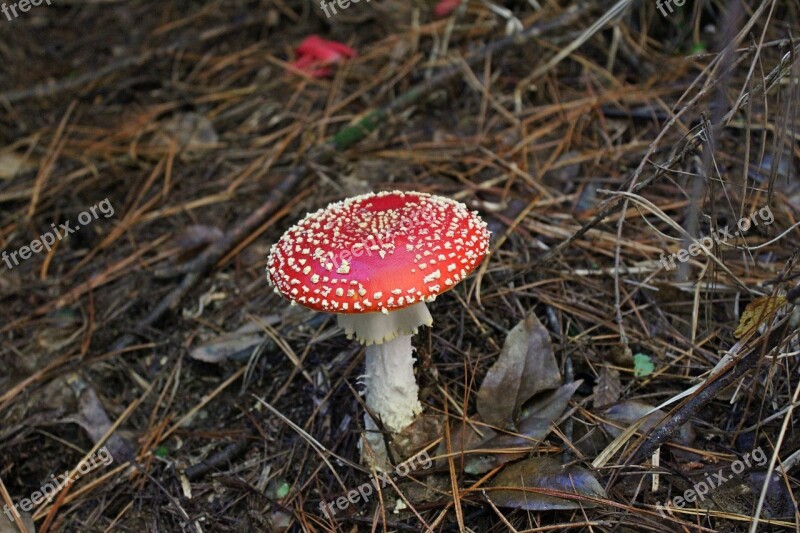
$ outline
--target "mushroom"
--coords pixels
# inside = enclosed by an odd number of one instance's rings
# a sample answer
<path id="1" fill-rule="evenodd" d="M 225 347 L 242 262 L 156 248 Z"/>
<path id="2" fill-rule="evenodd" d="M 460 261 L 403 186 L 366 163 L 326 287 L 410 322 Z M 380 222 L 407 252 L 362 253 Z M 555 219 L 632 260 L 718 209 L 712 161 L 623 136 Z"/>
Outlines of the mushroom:
<path id="1" fill-rule="evenodd" d="M 489 234 L 484 221 L 460 202 L 424 193 L 395 191 L 365 194 L 337 202 L 308 215 L 285 233 L 271 249 L 267 267 L 269 279 L 276 292 L 292 302 L 315 310 L 335 313 L 348 338 L 354 337 L 366 346 L 365 362 L 366 406 L 387 431 L 396 434 L 411 424 L 422 410 L 413 369 L 414 358 L 411 337 L 421 325 L 431 326 L 433 320 L 425 304 L 461 281 L 480 264 L 488 250 Z M 383 437 L 368 412 L 365 416 L 365 440 L 370 452 L 361 447 L 365 462 L 385 469 L 389 464 Z"/>

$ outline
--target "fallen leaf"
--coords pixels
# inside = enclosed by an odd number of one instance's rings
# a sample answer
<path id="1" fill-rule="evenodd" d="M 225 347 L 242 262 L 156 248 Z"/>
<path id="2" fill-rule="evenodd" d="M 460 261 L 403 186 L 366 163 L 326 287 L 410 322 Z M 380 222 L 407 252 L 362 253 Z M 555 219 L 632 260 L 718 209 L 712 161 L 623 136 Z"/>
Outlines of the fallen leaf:
<path id="1" fill-rule="evenodd" d="M 504 487 L 500 489 L 487 491 L 487 496 L 497 506 L 536 511 L 558 510 L 595 507 L 596 503 L 580 497 L 585 497 L 605 499 L 607 495 L 601 485 L 589 471 L 577 465 L 564 466 L 551 457 L 533 457 L 507 466 L 490 482 L 489 487 Z M 574 499 L 569 499 L 540 492 L 536 489 L 569 493 L 579 497 Z"/>
<path id="2" fill-rule="evenodd" d="M 464 471 L 470 474 L 482 474 L 501 464 L 518 459 L 527 455 L 534 446 L 549 433 L 552 425 L 565 411 L 571 398 L 583 382 L 579 380 L 563 386 L 556 390 L 542 395 L 525 407 L 523 412 L 518 431 L 510 434 L 498 433 L 477 444 L 473 449 L 485 449 L 512 450 L 516 448 L 521 448 L 520 452 L 509 452 L 475 455 L 468 455 L 465 462 Z"/>
<path id="3" fill-rule="evenodd" d="M 461 463 L 460 454 L 465 454 L 464 462 L 465 472 L 467 466 L 478 464 L 483 460 L 483 455 L 466 454 L 469 451 L 482 448 L 482 444 L 497 435 L 497 432 L 483 424 L 480 415 L 469 418 L 469 423 L 460 421 L 452 422 L 450 432 L 451 440 L 450 444 L 452 453 L 456 454 L 455 463 L 458 467 Z M 435 455 L 442 456 L 447 453 L 447 444 L 443 438 Z M 478 469 L 478 474 L 492 469 L 496 464 L 493 457 L 486 456 L 493 463 L 486 469 Z M 436 467 L 447 467 L 447 459 L 438 459 Z M 479 433 L 474 428 L 479 429 Z"/>
<path id="4" fill-rule="evenodd" d="M 617 424 L 603 423 L 603 428 L 614 438 L 621 434 L 626 428 L 634 423 L 641 418 L 646 416 L 645 420 L 642 424 L 638 431 L 643 433 L 652 429 L 662 420 L 666 413 L 664 411 L 658 410 L 651 412 L 654 406 L 634 400 L 630 400 L 621 402 L 605 410 L 602 414 L 608 420 Z M 695 432 L 691 423 L 687 422 L 681 427 L 678 438 L 682 443 L 689 444 L 693 442 L 695 438 Z"/>
<path id="5" fill-rule="evenodd" d="M 646 376 L 650 374 L 655 370 L 655 366 L 649 356 L 645 354 L 641 353 L 635 354 L 633 359 L 634 365 L 634 377 L 642 377 Z"/>
<path id="6" fill-rule="evenodd" d="M 699 507 L 733 513 L 744 514 L 748 516 L 753 516 L 764 483 L 766 479 L 767 472 L 759 470 L 747 472 L 740 478 L 735 478 L 713 489 L 713 493 L 702 502 Z M 773 473 L 769 481 L 765 500 L 760 517 L 768 519 L 790 518 L 794 517 L 797 509 L 782 477 L 778 473 Z M 698 475 L 696 486 L 706 481 L 706 478 L 700 479 Z"/>
<path id="7" fill-rule="evenodd" d="M 532 421 L 537 420 L 547 420 L 549 424 L 555 421 L 558 417 L 562 415 L 573 395 L 584 382 L 580 379 L 568 384 L 560 386 L 556 390 L 544 393 L 538 396 L 524 406 L 521 415 L 521 420 L 519 426 L 520 430 L 529 434 L 529 430 L 525 429 L 531 427 Z"/>
<path id="8" fill-rule="evenodd" d="M 13 179 L 17 174 L 35 169 L 36 165 L 27 160 L 24 156 L 19 155 L 13 152 L 0 154 L 0 179 Z"/>
<path id="9" fill-rule="evenodd" d="M 355 57 L 357 54 L 356 50 L 340 42 L 323 39 L 315 35 L 311 35 L 302 41 L 296 48 L 297 58 L 291 63 L 294 67 L 307 72 L 313 76 L 318 78 L 329 76 L 332 72 L 331 65 L 340 63 L 349 58 Z"/>
<path id="10" fill-rule="evenodd" d="M 260 344 L 264 339 L 263 335 L 255 334 L 244 335 L 236 333 L 232 333 L 214 339 L 200 346 L 193 348 L 190 352 L 190 357 L 197 360 L 210 363 L 218 363 L 234 356 L 242 352 L 248 352 Z"/>
<path id="11" fill-rule="evenodd" d="M 621 384 L 619 371 L 609 366 L 603 366 L 600 371 L 598 377 L 597 382 L 593 389 L 594 396 L 592 405 L 596 408 L 601 408 L 606 407 L 618 401 L 621 393 Z"/>
<path id="12" fill-rule="evenodd" d="M 412 457 L 428 444 L 437 439 L 443 434 L 443 416 L 434 414 L 421 414 L 408 426 L 399 433 L 394 435 L 389 444 L 394 457 Z"/>
<path id="13" fill-rule="evenodd" d="M 79 409 L 78 414 L 71 419 L 84 429 L 89 435 L 93 443 L 98 443 L 111 427 L 112 423 L 110 418 L 91 384 L 76 374 L 72 374 L 70 384 L 78 394 L 78 401 Z M 119 431 L 114 431 L 107 439 L 105 445 L 113 460 L 121 462 L 131 460 L 135 455 L 134 446 L 123 437 Z"/>
<path id="14" fill-rule="evenodd" d="M 201 114 L 191 112 L 173 116 L 164 123 L 162 129 L 153 141 L 154 146 L 162 148 L 169 148 L 174 145 L 185 154 L 194 154 L 206 151 L 217 146 L 219 138 L 211 121 Z"/>
<path id="15" fill-rule="evenodd" d="M 434 8 L 434 14 L 437 18 L 441 18 L 446 16 L 453 12 L 460 4 L 462 0 L 441 0 Z"/>
<path id="16" fill-rule="evenodd" d="M 273 326 L 279 323 L 282 319 L 277 315 L 268 315 L 254 318 L 233 332 L 227 333 L 206 341 L 190 350 L 189 354 L 191 358 L 208 363 L 218 363 L 230 358 L 237 360 L 248 360 L 252 354 L 252 350 L 264 341 L 266 336 L 263 332 L 262 324 Z"/>
<path id="17" fill-rule="evenodd" d="M 489 370 L 478 392 L 477 409 L 483 420 L 488 423 L 504 429 L 514 429 L 516 420 L 522 405 L 537 393 L 558 387 L 562 381 L 548 332 L 532 312 L 509 332 L 497 361 Z"/>
<path id="18" fill-rule="evenodd" d="M 734 332 L 734 337 L 737 339 L 750 332 L 772 319 L 778 309 L 786 303 L 786 296 L 765 296 L 754 300 L 747 305 L 742 315 L 738 326 Z"/>

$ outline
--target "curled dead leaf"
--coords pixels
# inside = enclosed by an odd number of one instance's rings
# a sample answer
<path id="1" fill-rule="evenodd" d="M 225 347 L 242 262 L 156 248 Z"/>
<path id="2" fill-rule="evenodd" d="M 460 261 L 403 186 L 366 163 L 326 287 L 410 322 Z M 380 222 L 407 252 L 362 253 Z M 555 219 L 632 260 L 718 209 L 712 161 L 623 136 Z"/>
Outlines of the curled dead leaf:
<path id="1" fill-rule="evenodd" d="M 786 302 L 786 296 L 766 296 L 754 300 L 747 305 L 740 319 L 739 325 L 734 332 L 734 337 L 738 339 L 756 329 L 761 325 L 772 319 L 778 311 Z"/>
<path id="2" fill-rule="evenodd" d="M 456 424 L 451 431 L 452 438 L 451 449 L 454 453 L 465 453 L 464 463 L 464 472 L 474 475 L 486 473 L 501 464 L 519 459 L 525 456 L 549 433 L 554 422 L 562 415 L 575 392 L 582 383 L 582 379 L 537 397 L 524 408 L 518 431 L 502 433 L 480 425 L 481 437 L 470 426 L 462 427 L 460 423 Z M 445 443 L 441 443 L 438 454 L 446 453 Z M 469 453 L 475 450 L 483 450 L 479 453 Z"/>
<path id="3" fill-rule="evenodd" d="M 596 384 L 593 389 L 594 397 L 593 402 L 594 408 L 600 408 L 608 406 L 618 401 L 621 394 L 621 383 L 619 371 L 607 365 L 601 368 Z"/>
<path id="4" fill-rule="evenodd" d="M 489 487 L 496 487 L 496 490 L 487 491 L 487 497 L 497 506 L 536 511 L 558 510 L 594 507 L 598 504 L 590 499 L 607 499 L 605 491 L 589 470 L 576 465 L 564 466 L 551 457 L 533 457 L 507 466 L 490 482 Z M 575 497 L 563 497 L 569 494 Z M 563 494 L 552 494 L 553 491 Z"/>
<path id="5" fill-rule="evenodd" d="M 189 356 L 197 360 L 210 363 L 217 363 L 240 354 L 247 354 L 248 358 L 251 351 L 264 340 L 264 336 L 257 334 L 244 335 L 233 333 L 235 334 L 224 335 L 192 349 Z"/>
<path id="6" fill-rule="evenodd" d="M 218 363 L 230 358 L 246 361 L 250 358 L 254 349 L 268 338 L 263 332 L 264 325 L 274 326 L 281 321 L 281 317 L 277 315 L 266 315 L 258 317 L 254 317 L 236 330 L 208 340 L 190 350 L 189 354 L 191 358 L 208 363 Z"/>
<path id="7" fill-rule="evenodd" d="M 653 411 L 653 406 L 636 400 L 630 400 L 621 402 L 606 409 L 602 414 L 609 422 L 603 423 L 603 428 L 614 438 L 621 434 L 626 428 L 641 418 L 646 417 L 638 431 L 647 432 L 654 428 L 667 414 L 661 410 Z M 690 421 L 681 426 L 677 439 L 684 444 L 691 444 L 696 436 L 694 429 Z"/>
<path id="8" fill-rule="evenodd" d="M 548 332 L 532 312 L 509 332 L 498 359 L 488 372 L 478 392 L 477 409 L 483 419 L 488 423 L 504 429 L 514 429 L 522 405 L 539 392 L 553 389 L 559 386 L 562 380 Z"/>

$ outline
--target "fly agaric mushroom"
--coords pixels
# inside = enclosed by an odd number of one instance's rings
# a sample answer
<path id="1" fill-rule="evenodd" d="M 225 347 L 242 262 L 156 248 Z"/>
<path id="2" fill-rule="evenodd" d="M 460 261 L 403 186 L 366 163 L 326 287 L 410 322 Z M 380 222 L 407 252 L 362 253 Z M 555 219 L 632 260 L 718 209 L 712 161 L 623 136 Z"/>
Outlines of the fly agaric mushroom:
<path id="1" fill-rule="evenodd" d="M 411 337 L 421 325 L 431 326 L 432 318 L 425 304 L 456 285 L 480 264 L 488 250 L 489 234 L 485 222 L 460 202 L 424 193 L 395 191 L 368 194 L 343 200 L 308 215 L 285 233 L 271 249 L 267 268 L 270 282 L 278 293 L 293 302 L 318 311 L 337 313 L 338 322 L 348 336 L 366 345 L 366 405 L 388 431 L 398 433 L 411 424 L 422 409 L 414 376 Z M 385 468 L 389 463 L 382 436 L 368 413 L 365 417 L 366 440 L 374 456 L 362 450 L 362 456 L 371 464 Z"/>

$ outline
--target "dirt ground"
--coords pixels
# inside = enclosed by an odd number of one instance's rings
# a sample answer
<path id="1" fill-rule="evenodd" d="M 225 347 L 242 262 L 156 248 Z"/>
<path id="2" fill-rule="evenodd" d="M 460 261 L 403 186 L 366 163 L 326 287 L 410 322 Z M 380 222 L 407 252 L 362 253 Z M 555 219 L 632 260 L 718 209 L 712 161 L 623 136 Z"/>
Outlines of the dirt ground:
<path id="1" fill-rule="evenodd" d="M 527 0 L 312 2 L 293 0 L 141 1 L 7 0 L 0 7 L 0 501 L 0 532 L 500 531 L 800 531 L 798 463 L 800 459 L 798 278 L 800 125 L 800 4 L 794 0 L 564 2 Z M 265 272 L 270 246 L 305 214 L 352 195 L 393 190 L 428 192 L 461 201 L 488 223 L 491 253 L 467 280 L 428 304 L 435 323 L 414 336 L 416 377 L 425 414 L 391 479 L 362 465 L 364 347 L 345 337 L 334 316 L 293 306 L 271 290 Z M 300 43 L 313 35 L 331 41 L 312 46 L 312 58 Z"/>

